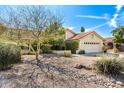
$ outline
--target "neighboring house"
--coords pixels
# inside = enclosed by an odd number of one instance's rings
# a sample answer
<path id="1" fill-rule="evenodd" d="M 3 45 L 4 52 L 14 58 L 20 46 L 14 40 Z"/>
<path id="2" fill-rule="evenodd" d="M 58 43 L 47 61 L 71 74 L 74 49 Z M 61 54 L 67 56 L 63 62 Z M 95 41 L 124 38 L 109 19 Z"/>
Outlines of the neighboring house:
<path id="1" fill-rule="evenodd" d="M 109 38 L 105 38 L 104 46 L 104 50 L 105 49 L 107 53 L 113 53 L 113 49 L 115 44 L 113 41 L 113 38 L 111 37 L 107 37 Z"/>
<path id="2" fill-rule="evenodd" d="M 118 52 L 124 52 L 124 45 L 119 45 L 121 44 L 114 43 L 113 38 L 114 37 L 108 37 L 110 38 L 105 38 L 105 42 L 104 42 L 107 46 L 111 46 L 113 43 L 113 48 L 115 46 L 118 50 Z M 113 49 L 108 49 L 109 52 L 113 51 L 111 50 Z"/>
<path id="3" fill-rule="evenodd" d="M 113 41 L 113 37 L 107 37 L 109 38 L 105 38 L 105 43 L 115 43 Z"/>
<path id="4" fill-rule="evenodd" d="M 74 33 L 72 30 L 68 29 L 67 28 L 65 35 L 66 33 L 65 37 L 66 41 L 73 40 L 75 40 L 79 42 L 79 45 L 78 50 L 84 50 L 86 54 L 87 53 L 91 53 L 102 52 L 103 50 L 102 51 L 104 40 L 105 39 L 94 31 L 86 32 L 82 32 L 78 34 Z"/>

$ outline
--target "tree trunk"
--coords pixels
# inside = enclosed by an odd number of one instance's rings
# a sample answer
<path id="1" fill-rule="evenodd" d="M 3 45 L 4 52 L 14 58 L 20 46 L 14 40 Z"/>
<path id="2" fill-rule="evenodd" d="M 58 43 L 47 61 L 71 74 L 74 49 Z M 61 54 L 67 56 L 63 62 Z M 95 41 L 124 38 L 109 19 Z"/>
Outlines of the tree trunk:
<path id="1" fill-rule="evenodd" d="M 37 63 L 39 60 L 39 54 L 37 50 L 36 52 L 36 57 Z"/>
<path id="2" fill-rule="evenodd" d="M 21 36 L 21 32 L 22 31 L 18 30 L 18 40 L 17 45 L 20 47 Z"/>
<path id="3" fill-rule="evenodd" d="M 29 39 L 28 43 L 30 44 L 28 44 L 29 52 L 31 52 L 31 41 Z"/>
<path id="4" fill-rule="evenodd" d="M 37 44 L 36 57 L 37 62 L 39 62 L 39 58 L 40 46 L 39 40 L 38 38 Z"/>

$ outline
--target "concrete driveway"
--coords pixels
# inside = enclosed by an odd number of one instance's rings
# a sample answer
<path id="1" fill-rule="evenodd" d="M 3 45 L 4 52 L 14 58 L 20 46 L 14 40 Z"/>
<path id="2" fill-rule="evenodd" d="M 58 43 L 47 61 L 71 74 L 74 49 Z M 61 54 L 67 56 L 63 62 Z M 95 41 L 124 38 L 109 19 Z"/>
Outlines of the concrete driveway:
<path id="1" fill-rule="evenodd" d="M 72 58 L 74 67 L 76 64 L 81 64 L 85 66 L 91 66 L 101 57 L 93 57 L 95 56 L 91 57 L 93 56 L 88 56 L 82 55 L 74 54 Z"/>

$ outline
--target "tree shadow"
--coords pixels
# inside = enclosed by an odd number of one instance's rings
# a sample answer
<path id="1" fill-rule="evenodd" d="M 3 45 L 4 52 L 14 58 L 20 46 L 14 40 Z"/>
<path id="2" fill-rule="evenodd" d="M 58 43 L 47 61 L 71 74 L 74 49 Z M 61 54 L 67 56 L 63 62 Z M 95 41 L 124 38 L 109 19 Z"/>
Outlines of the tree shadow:
<path id="1" fill-rule="evenodd" d="M 119 81 L 123 83 L 124 85 L 124 73 L 120 73 L 117 75 L 111 75 L 111 77 L 117 81 Z"/>
<path id="2" fill-rule="evenodd" d="M 56 57 L 58 55 L 54 54 L 42 54 L 40 55 L 44 58 Z"/>

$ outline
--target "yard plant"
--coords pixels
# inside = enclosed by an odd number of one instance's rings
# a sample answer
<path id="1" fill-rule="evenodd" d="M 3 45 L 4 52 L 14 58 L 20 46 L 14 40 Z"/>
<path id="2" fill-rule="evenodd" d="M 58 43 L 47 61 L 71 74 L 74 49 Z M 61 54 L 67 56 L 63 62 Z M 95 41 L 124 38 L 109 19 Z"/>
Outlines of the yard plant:
<path id="1" fill-rule="evenodd" d="M 122 71 L 123 71 L 123 67 L 122 62 L 114 58 L 100 58 L 102 59 L 98 60 L 96 64 L 95 64 L 97 71 L 105 74 L 117 75 L 118 74 Z"/>
<path id="2" fill-rule="evenodd" d="M 0 43 L 0 70 L 6 69 L 16 63 L 20 63 L 21 61 L 21 52 L 20 47 L 19 47 L 16 45 L 10 44 L 6 44 Z"/>
<path id="3" fill-rule="evenodd" d="M 67 50 L 71 50 L 72 53 L 76 53 L 76 51 L 78 48 L 79 43 L 76 41 L 69 41 L 67 42 L 66 43 L 66 48 Z"/>
<path id="4" fill-rule="evenodd" d="M 124 44 L 124 26 L 119 26 L 119 27 L 115 29 L 112 31 L 112 35 L 114 36 L 113 40 L 115 40 L 113 41 L 120 44 Z"/>
<path id="5" fill-rule="evenodd" d="M 43 44 L 42 46 L 41 44 L 41 49 L 42 53 L 52 53 L 51 46 L 52 45 L 47 44 Z"/>
<path id="6" fill-rule="evenodd" d="M 71 57 L 71 51 L 64 51 L 64 57 Z"/>

